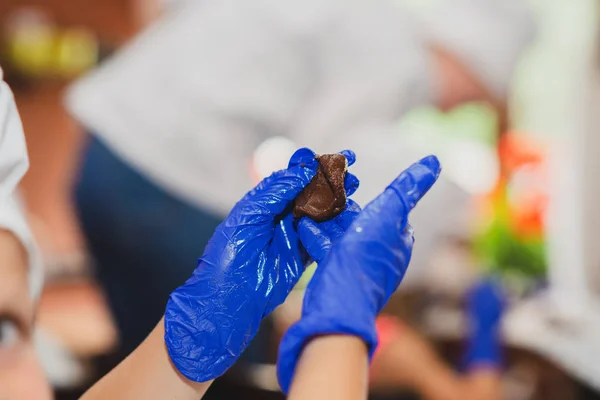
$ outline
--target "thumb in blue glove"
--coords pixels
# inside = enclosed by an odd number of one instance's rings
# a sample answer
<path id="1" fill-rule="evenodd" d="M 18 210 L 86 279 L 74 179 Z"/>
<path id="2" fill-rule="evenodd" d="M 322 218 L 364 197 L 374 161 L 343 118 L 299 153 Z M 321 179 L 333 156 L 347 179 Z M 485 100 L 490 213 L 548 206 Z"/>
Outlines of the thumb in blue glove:
<path id="1" fill-rule="evenodd" d="M 412 230 L 408 224 L 408 214 L 434 183 L 439 175 L 441 169 L 437 158 L 430 156 L 414 164 L 401 174 L 387 189 L 356 216 L 348 215 L 353 221 L 345 234 L 336 234 L 337 228 L 323 239 L 325 229 L 310 221 L 302 220 L 299 231 L 306 249 L 320 262 L 315 274 L 308 285 L 304 299 L 302 317 L 285 335 L 280 346 L 278 365 L 279 382 L 284 392 L 288 392 L 299 356 L 305 344 L 313 337 L 325 334 L 346 334 L 361 337 L 368 345 L 371 357 L 378 343 L 375 321 L 377 315 L 400 284 L 409 262 L 413 244 Z M 332 243 L 330 251 L 321 251 L 314 243 L 327 243 L 328 238 Z M 337 221 L 337 226 L 341 222 L 340 228 L 349 221 Z"/>
<path id="2" fill-rule="evenodd" d="M 240 356 L 256 333 L 262 319 L 283 302 L 299 278 L 309 258 L 300 242 L 290 208 L 291 203 L 316 174 L 318 164 L 314 152 L 308 149 L 300 149 L 292 156 L 288 168 L 275 173 L 261 182 L 240 201 L 216 230 L 190 279 L 171 294 L 166 308 L 164 320 L 166 346 L 172 362 L 186 378 L 199 382 L 207 381 L 222 375 Z M 358 179 L 348 173 L 345 181 L 349 194 L 358 186 Z M 353 152 L 345 151 L 349 164 L 353 164 L 355 157 Z"/>
<path id="3" fill-rule="evenodd" d="M 464 360 L 466 369 L 471 369 L 483 366 L 489 367 L 500 368 L 502 361 L 502 350 L 500 336 L 500 324 L 505 306 L 505 297 L 502 288 L 499 283 L 491 279 L 485 279 L 474 286 L 467 295 L 467 311 L 470 328 Z"/>
<path id="4" fill-rule="evenodd" d="M 348 198 L 345 210 L 332 220 L 318 223 L 309 218 L 305 217 L 301 219 L 298 225 L 298 235 L 303 245 L 311 258 L 319 265 L 334 245 L 338 243 L 350 226 L 361 212 L 360 206 L 352 200 Z"/>

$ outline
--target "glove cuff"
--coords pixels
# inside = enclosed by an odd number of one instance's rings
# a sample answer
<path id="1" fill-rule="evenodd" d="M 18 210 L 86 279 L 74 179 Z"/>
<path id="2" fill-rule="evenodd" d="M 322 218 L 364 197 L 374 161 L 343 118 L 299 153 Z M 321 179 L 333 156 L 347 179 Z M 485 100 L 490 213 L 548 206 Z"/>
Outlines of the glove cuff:
<path id="1" fill-rule="evenodd" d="M 282 340 L 279 349 L 279 355 L 277 365 L 277 373 L 280 386 L 283 392 L 287 394 L 291 385 L 297 363 L 302 351 L 307 343 L 313 338 L 319 336 L 339 334 L 360 337 L 367 345 L 369 349 L 369 360 L 370 362 L 376 349 L 378 342 L 377 333 L 374 320 L 369 324 L 364 324 L 360 326 L 355 326 L 326 317 L 309 316 L 304 317 L 287 331 Z"/>
<path id="2" fill-rule="evenodd" d="M 470 370 L 482 367 L 501 368 L 503 359 L 502 354 L 502 347 L 500 337 L 499 329 L 490 329 L 488 330 L 481 330 L 473 333 L 469 339 L 467 345 L 464 360 L 464 365 L 465 369 Z"/>
<path id="3" fill-rule="evenodd" d="M 259 322 L 253 321 L 249 311 L 241 311 L 235 317 L 216 313 L 210 308 L 216 308 L 204 304 L 203 308 L 208 311 L 203 314 L 192 309 L 196 304 L 203 304 L 199 301 L 191 301 L 189 296 L 178 291 L 185 290 L 185 285 L 172 293 L 169 299 L 164 316 L 164 340 L 170 359 L 179 372 L 188 379 L 197 382 L 206 382 L 214 379 L 224 374 L 237 360 L 257 332 Z M 241 320 L 239 326 L 246 328 L 242 330 L 236 330 L 236 325 L 231 323 L 232 319 Z"/>

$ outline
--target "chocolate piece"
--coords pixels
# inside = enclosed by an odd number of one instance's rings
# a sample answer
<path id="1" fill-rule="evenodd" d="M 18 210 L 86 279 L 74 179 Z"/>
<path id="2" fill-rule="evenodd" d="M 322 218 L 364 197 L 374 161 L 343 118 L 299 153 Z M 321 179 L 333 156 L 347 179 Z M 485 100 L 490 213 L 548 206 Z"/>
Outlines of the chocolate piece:
<path id="1" fill-rule="evenodd" d="M 293 212 L 296 217 L 301 217 L 306 216 L 318 222 L 326 221 L 335 217 L 341 213 L 346 207 L 346 194 L 344 183 L 347 167 L 347 161 L 344 155 L 340 154 L 324 154 L 326 155 L 317 156 L 318 166 L 317 174 L 298 196 L 295 200 L 294 208 Z"/>

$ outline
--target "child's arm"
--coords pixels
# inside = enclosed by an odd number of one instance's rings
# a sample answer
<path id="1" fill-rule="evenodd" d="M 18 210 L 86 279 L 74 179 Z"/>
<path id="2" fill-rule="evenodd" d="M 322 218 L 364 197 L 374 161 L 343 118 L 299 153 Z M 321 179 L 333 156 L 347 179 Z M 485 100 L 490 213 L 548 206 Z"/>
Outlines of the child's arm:
<path id="1" fill-rule="evenodd" d="M 306 345 L 299 360 L 289 396 L 289 400 L 316 399 L 321 398 L 331 400 L 358 400 L 367 398 L 368 384 L 368 350 L 363 340 L 354 336 L 332 335 L 315 338 Z"/>
<path id="2" fill-rule="evenodd" d="M 309 260 L 303 251 L 289 206 L 315 175 L 318 165 L 315 153 L 307 149 L 301 149 L 293 155 L 288 168 L 277 172 L 264 180 L 241 200 L 215 232 L 191 277 L 170 295 L 163 319 L 146 340 L 124 361 L 87 392 L 83 399 L 180 399 L 201 399 L 214 379 L 222 375 L 233 365 L 255 335 L 262 319 L 283 302 L 300 277 L 300 273 Z M 357 179 L 348 172 L 346 184 L 356 183 Z M 354 154 L 348 151 L 343 153 L 352 165 Z M 342 212 L 338 218 L 355 213 L 353 209 Z M 352 194 L 352 188 L 346 186 L 347 193 Z"/>
<path id="3" fill-rule="evenodd" d="M 436 357 L 430 359 L 426 369 L 416 381 L 415 390 L 424 400 L 499 400 L 501 397 L 501 383 L 499 371 L 494 369 L 480 369 L 469 372 L 467 376 L 461 376 L 457 374 L 452 370 L 440 359 Z"/>
<path id="4" fill-rule="evenodd" d="M 469 371 L 466 375 L 459 375 L 446 364 L 425 341 L 418 337 L 417 332 L 411 332 L 409 328 L 404 328 L 385 347 L 380 349 L 373 363 L 372 376 L 382 387 L 396 390 L 409 387 L 425 400 L 499 400 L 501 392 L 500 383 L 500 371 L 496 368 L 480 368 Z"/>
<path id="5" fill-rule="evenodd" d="M 126 359 L 97 383 L 81 398 L 82 400 L 109 399 L 159 399 L 196 400 L 201 398 L 208 389 L 212 381 L 200 383 L 194 382 L 182 376 L 172 364 L 168 355 L 164 341 L 164 325 L 162 319 L 144 342 Z"/>

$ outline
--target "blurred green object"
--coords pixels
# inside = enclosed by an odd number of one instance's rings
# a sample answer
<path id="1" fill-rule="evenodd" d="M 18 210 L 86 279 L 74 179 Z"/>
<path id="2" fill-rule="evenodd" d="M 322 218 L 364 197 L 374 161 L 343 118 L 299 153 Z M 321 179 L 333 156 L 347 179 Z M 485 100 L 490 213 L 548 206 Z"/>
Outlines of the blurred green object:
<path id="1" fill-rule="evenodd" d="M 535 186 L 534 181 L 542 181 L 543 167 L 542 158 L 535 160 L 538 153 L 536 148 L 528 148 L 518 133 L 503 137 L 500 143 L 500 157 L 507 171 L 505 177 L 501 178 L 493 191 L 482 199 L 483 210 L 487 210 L 480 218 L 484 225 L 474 239 L 475 253 L 481 264 L 489 268 L 491 272 L 502 275 L 534 280 L 545 277 L 547 265 L 544 232 L 544 218 L 546 199 L 544 188 Z"/>
<path id="2" fill-rule="evenodd" d="M 532 237 L 528 238 L 519 238 L 506 220 L 497 217 L 487 231 L 475 238 L 475 251 L 482 264 L 488 268 L 490 272 L 502 275 L 508 275 L 523 278 L 543 278 L 546 273 L 545 244 L 543 238 Z"/>
<path id="3" fill-rule="evenodd" d="M 540 214 L 536 204 L 520 203 L 512 204 L 509 200 L 512 191 L 517 191 L 518 197 L 524 194 L 527 199 L 537 191 L 531 181 L 517 189 L 511 186 L 511 180 L 520 167 L 528 163 L 538 169 L 538 163 L 532 164 L 528 156 L 538 155 L 538 149 L 525 146 L 525 140 L 519 135 L 509 135 L 510 140 L 504 140 L 505 151 L 500 155 L 504 160 L 498 160 L 498 125 L 497 116 L 492 108 L 480 103 L 468 103 L 447 113 L 442 112 L 433 107 L 426 107 L 414 110 L 399 122 L 399 130 L 408 135 L 412 143 L 438 155 L 446 167 L 445 176 L 460 185 L 459 176 L 452 175 L 457 159 L 451 152 L 459 148 L 456 143 L 467 143 L 478 144 L 489 149 L 495 163 L 511 163 L 515 168 L 505 183 L 500 176 L 490 182 L 490 191 L 468 191 L 477 195 L 488 193 L 483 200 L 489 213 L 481 216 L 479 223 L 485 224 L 474 237 L 474 251 L 481 264 L 494 273 L 525 280 L 536 280 L 546 275 L 546 263 L 545 244 Z M 482 171 L 470 169 L 467 176 L 472 177 Z M 538 171 L 533 173 L 528 179 L 539 180 Z M 477 168 L 485 168 L 483 164 Z M 472 153 L 467 157 L 473 157 Z"/>
<path id="4" fill-rule="evenodd" d="M 446 147 L 448 143 L 467 140 L 486 144 L 492 146 L 496 144 L 498 123 L 496 113 L 491 107 L 482 103 L 467 103 L 447 112 L 443 112 L 434 107 L 422 107 L 413 110 L 399 121 L 399 131 L 409 136 L 414 143 L 420 143 L 431 152 L 438 152 Z"/>

